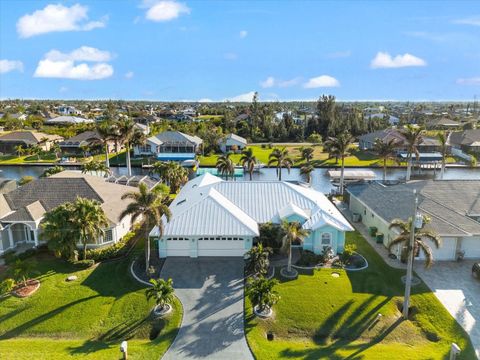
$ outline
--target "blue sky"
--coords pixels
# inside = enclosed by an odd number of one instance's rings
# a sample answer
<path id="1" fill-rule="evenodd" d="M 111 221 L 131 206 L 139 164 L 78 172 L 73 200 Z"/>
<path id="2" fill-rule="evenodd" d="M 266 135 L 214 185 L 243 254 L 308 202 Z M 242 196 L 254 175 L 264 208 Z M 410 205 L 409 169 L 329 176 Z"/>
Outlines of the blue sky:
<path id="1" fill-rule="evenodd" d="M 0 5 L 0 98 L 103 99 L 190 100 L 249 100 L 253 91 L 258 91 L 262 100 L 293 100 L 314 99 L 323 94 L 332 94 L 343 100 L 462 100 L 480 96 L 480 1 L 335 2 L 261 1 L 163 1 L 157 0 L 119 1 L 17 1 L 1 0 Z"/>

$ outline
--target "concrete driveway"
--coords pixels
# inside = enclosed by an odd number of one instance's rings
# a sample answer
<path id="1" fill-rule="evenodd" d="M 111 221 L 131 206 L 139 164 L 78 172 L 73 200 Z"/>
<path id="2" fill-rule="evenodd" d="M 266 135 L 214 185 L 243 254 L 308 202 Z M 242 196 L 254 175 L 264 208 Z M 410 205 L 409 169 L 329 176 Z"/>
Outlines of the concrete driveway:
<path id="1" fill-rule="evenodd" d="M 243 269 L 244 263 L 242 258 L 221 258 L 204 257 L 195 259 L 189 258 L 167 258 L 160 275 L 164 278 L 172 278 L 174 282 L 175 292 L 182 303 L 184 312 L 181 328 L 174 342 L 162 359 L 166 360 L 199 359 L 246 360 L 253 359 L 245 338 L 244 331 L 243 304 L 244 300 L 243 277 Z"/>
<path id="2" fill-rule="evenodd" d="M 465 260 L 461 262 L 437 262 L 428 270 L 416 263 L 415 270 L 432 290 L 448 311 L 466 331 L 470 336 L 478 358 L 480 359 L 480 281 L 472 277 L 471 271 L 474 261 L 469 261 Z"/>

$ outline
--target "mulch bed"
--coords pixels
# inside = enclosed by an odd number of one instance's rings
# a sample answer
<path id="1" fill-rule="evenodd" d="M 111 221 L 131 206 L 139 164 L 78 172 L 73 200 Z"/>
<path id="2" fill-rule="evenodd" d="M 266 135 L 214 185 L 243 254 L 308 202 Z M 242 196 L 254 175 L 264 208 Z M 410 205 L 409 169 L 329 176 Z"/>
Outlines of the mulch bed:
<path id="1" fill-rule="evenodd" d="M 150 266 L 154 268 L 155 272 L 149 278 L 145 272 L 145 260 L 143 255 L 136 258 L 133 268 L 133 272 L 142 280 L 148 282 L 152 278 L 156 279 L 160 277 L 160 273 L 162 269 L 165 259 L 154 256 L 151 257 L 149 262 Z"/>
<path id="2" fill-rule="evenodd" d="M 31 279 L 27 280 L 26 286 L 22 283 L 18 285 L 12 290 L 12 294 L 13 294 L 18 297 L 23 298 L 30 296 L 38 290 L 40 286 L 40 281 L 39 281 L 35 279 Z"/>

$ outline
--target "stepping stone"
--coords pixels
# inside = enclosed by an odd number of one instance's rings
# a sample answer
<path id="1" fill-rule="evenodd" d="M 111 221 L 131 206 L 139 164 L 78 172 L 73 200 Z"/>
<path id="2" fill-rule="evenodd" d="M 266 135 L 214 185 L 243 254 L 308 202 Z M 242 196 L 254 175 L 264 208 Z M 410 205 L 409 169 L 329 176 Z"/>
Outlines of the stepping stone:
<path id="1" fill-rule="evenodd" d="M 79 278 L 75 275 L 70 275 L 72 276 L 68 276 L 66 279 L 66 281 L 70 282 L 73 281 L 77 280 Z"/>

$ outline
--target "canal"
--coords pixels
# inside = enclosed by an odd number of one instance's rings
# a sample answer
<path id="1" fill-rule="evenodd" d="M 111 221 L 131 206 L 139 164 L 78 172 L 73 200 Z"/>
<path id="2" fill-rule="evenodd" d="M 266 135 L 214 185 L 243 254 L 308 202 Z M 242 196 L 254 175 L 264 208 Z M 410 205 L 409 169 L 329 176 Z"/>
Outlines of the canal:
<path id="1" fill-rule="evenodd" d="M 0 178 L 19 179 L 24 176 L 31 176 L 38 177 L 50 166 L 0 166 Z M 316 168 L 312 174 L 312 185 L 315 189 L 324 193 L 329 193 L 332 188 L 329 177 L 326 172 L 330 169 L 324 168 Z M 473 179 L 480 180 L 480 169 L 458 168 L 447 168 L 445 174 L 444 179 Z M 277 179 L 276 170 L 272 168 L 264 168 L 252 176 L 254 180 L 268 181 Z M 285 168 L 282 172 L 282 180 L 297 180 L 304 181 L 297 168 L 292 168 L 289 174 Z M 406 169 L 388 169 L 387 176 L 387 180 L 394 180 L 404 178 Z M 379 168 L 356 168 L 355 170 L 371 170 L 376 174 L 376 179 L 381 180 L 384 172 Z M 114 175 L 122 175 L 126 174 L 126 167 L 112 167 L 111 169 Z M 148 170 L 140 168 L 131 168 L 134 175 L 148 174 Z M 423 174 L 429 175 L 433 178 L 433 170 L 423 170 Z M 247 172 L 243 177 L 238 177 L 237 180 L 249 180 Z M 439 171 L 437 169 L 437 179 L 439 175 Z M 76 168 L 68 167 L 72 169 Z"/>

